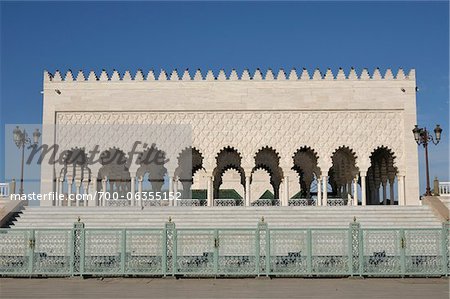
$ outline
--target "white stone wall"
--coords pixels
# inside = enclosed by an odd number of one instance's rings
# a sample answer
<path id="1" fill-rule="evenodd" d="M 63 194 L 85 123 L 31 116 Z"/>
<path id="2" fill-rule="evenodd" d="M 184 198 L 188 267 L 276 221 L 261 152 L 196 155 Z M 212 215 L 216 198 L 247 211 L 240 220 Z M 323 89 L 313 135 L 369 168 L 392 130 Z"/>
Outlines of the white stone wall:
<path id="1" fill-rule="evenodd" d="M 358 77 L 353 70 L 347 76 L 341 71 L 334 77 L 329 70 L 323 77 L 316 71 L 311 79 L 304 71 L 299 79 L 295 73 L 291 73 L 288 79 L 280 72 L 275 81 L 270 71 L 262 81 L 258 72 L 254 73 L 252 81 L 246 71 L 239 77 L 233 72 L 227 80 L 222 72 L 215 78 L 209 71 L 204 79 L 198 73 L 192 79 L 185 74 L 180 81 L 177 74 L 167 75 L 163 72 L 156 81 L 152 72 L 145 79 L 139 71 L 133 80 L 128 72 L 121 78 L 116 72 L 110 77 L 103 72 L 98 79 L 92 72 L 85 81 L 83 74 L 79 74 L 75 81 L 70 73 L 62 81 L 60 73 L 44 74 L 44 89 L 43 142 L 50 144 L 56 142 L 68 148 L 81 145 L 79 140 L 66 135 L 55 141 L 55 133 L 45 129 L 45 125 L 62 124 L 93 124 L 97 131 L 99 125 L 104 124 L 104 131 L 97 132 L 99 137 L 91 138 L 96 132 L 83 132 L 84 136 L 89 136 L 83 145 L 89 147 L 92 143 L 109 148 L 113 139 L 108 124 L 189 124 L 192 128 L 192 144 L 203 154 L 205 171 L 211 172 L 215 166 L 215 157 L 223 147 L 232 146 L 241 154 L 244 169 L 251 169 L 254 165 L 254 156 L 258 150 L 265 146 L 273 147 L 281 157 L 280 166 L 287 170 L 293 165 L 292 157 L 297 149 L 303 146 L 310 146 L 319 155 L 319 166 L 322 171 L 329 171 L 332 153 L 341 146 L 349 146 L 357 156 L 356 165 L 362 173 L 370 166 L 370 155 L 377 147 L 384 146 L 392 150 L 396 156 L 395 165 L 405 178 L 405 192 L 406 204 L 414 205 L 419 204 L 417 146 L 414 141 L 411 131 L 416 121 L 415 76 L 412 70 L 407 77 L 401 70 L 394 79 L 390 70 L 382 77 L 376 70 L 371 78 L 365 71 Z M 48 192 L 54 190 L 53 178 L 54 168 L 43 164 L 41 192 Z M 129 140 L 123 139 L 113 145 L 119 148 Z M 132 133 L 128 138 L 142 138 L 140 132 Z"/>

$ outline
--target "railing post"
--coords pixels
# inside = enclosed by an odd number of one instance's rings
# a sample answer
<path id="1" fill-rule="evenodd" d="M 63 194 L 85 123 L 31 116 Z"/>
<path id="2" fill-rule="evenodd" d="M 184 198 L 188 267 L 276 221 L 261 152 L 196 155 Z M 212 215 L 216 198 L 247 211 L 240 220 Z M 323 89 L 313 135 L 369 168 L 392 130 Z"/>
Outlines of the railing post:
<path id="1" fill-rule="evenodd" d="M 126 229 L 122 229 L 121 236 L 121 274 L 124 275 L 125 275 L 126 269 Z"/>
<path id="2" fill-rule="evenodd" d="M 175 278 L 175 274 L 178 272 L 177 261 L 177 229 L 176 231 L 175 226 L 174 224 L 173 235 L 173 242 L 172 259 L 172 274 Z"/>
<path id="3" fill-rule="evenodd" d="M 85 247 L 85 225 L 78 217 L 78 222 L 74 223 L 73 238 L 73 273 L 74 275 L 77 274 L 83 275 L 84 269 Z"/>
<path id="4" fill-rule="evenodd" d="M 307 229 L 307 274 L 310 276 L 312 276 L 312 234 L 311 229 Z"/>
<path id="5" fill-rule="evenodd" d="M 217 229 L 214 229 L 214 273 L 216 277 L 218 275 L 219 265 L 219 245 L 220 247 L 219 240 L 219 233 Z"/>
<path id="6" fill-rule="evenodd" d="M 257 258 L 256 262 L 257 268 L 257 275 L 260 276 L 261 272 L 261 257 L 264 256 L 264 267 L 267 278 L 270 274 L 270 232 L 268 228 L 268 223 L 266 223 L 263 216 L 258 223 L 257 234 L 258 243 L 257 241 L 257 254 L 256 258 Z"/>
<path id="7" fill-rule="evenodd" d="M 442 242 L 443 268 L 443 274 L 447 277 L 448 277 L 450 273 L 449 254 L 450 256 L 449 247 L 449 239 L 450 225 L 450 221 L 447 221 L 442 223 L 442 239 L 441 237 Z"/>
<path id="8" fill-rule="evenodd" d="M 404 277 L 406 273 L 406 259 L 405 255 L 406 251 L 406 246 L 408 246 L 408 244 L 406 244 L 405 232 L 404 229 L 400 229 L 400 263 L 401 261 L 400 266 L 401 276 Z"/>
<path id="9" fill-rule="evenodd" d="M 349 254 L 349 273 L 351 277 L 357 274 L 361 275 L 360 270 L 360 239 L 361 241 L 360 234 L 360 223 L 356 222 L 356 217 L 354 217 L 353 222 L 349 226 Z"/>
<path id="10" fill-rule="evenodd" d="M 170 275 L 174 276 L 176 271 L 176 235 L 175 224 L 169 216 L 168 222 L 165 223 L 164 234 L 164 244 L 165 249 L 163 259 L 163 276 Z"/>
<path id="11" fill-rule="evenodd" d="M 161 273 L 163 276 L 164 277 L 166 276 L 167 268 L 167 230 L 166 225 L 165 225 L 162 231 L 162 242 L 161 265 Z"/>
<path id="12" fill-rule="evenodd" d="M 261 276 L 260 275 L 260 260 L 261 256 L 260 245 L 261 240 L 260 236 L 261 232 L 260 233 L 259 222 L 257 228 L 255 231 L 255 272 L 257 277 Z"/>
<path id="13" fill-rule="evenodd" d="M 35 230 L 33 229 L 29 231 L 29 243 L 28 241 L 29 249 L 29 256 L 28 267 L 28 271 L 30 275 L 32 274 L 34 270 L 35 248 Z"/>
<path id="14" fill-rule="evenodd" d="M 270 245 L 271 243 L 270 232 L 267 224 L 266 233 L 266 261 L 265 259 L 266 265 L 266 271 L 268 278 L 271 272 L 271 262 L 270 264 L 271 258 L 271 254 Z"/>

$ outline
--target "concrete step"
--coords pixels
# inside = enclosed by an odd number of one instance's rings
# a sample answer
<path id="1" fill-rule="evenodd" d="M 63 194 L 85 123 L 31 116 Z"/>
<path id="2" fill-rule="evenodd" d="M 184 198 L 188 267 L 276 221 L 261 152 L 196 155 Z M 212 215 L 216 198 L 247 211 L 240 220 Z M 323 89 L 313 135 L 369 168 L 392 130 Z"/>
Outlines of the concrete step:
<path id="1" fill-rule="evenodd" d="M 121 208 L 97 207 L 93 208 L 85 207 L 51 208 L 34 208 L 26 207 L 24 211 L 32 213 L 46 213 L 50 212 L 55 213 L 70 213 L 74 212 L 95 213 L 102 212 L 123 213 L 139 211 L 141 213 L 171 212 L 175 213 L 196 212 L 204 213 L 205 212 L 222 212 L 245 213 L 264 212 L 269 211 L 274 214 L 279 213 L 290 213 L 301 212 L 305 213 L 310 212 L 336 212 L 336 213 L 360 211 L 365 213 L 376 212 L 394 213 L 403 212 L 421 212 L 430 210 L 427 206 L 419 206 L 421 207 L 406 208 L 386 208 L 342 207 L 262 207 L 255 208 L 245 207 L 162 207 L 155 207 L 142 209 L 134 208 Z"/>
<path id="2" fill-rule="evenodd" d="M 355 216 L 364 228 L 441 228 L 441 223 L 428 206 L 359 206 L 331 207 L 326 207 L 147 207 L 143 209 L 139 207 L 27 207 L 11 228 L 71 228 L 79 216 L 88 228 L 162 228 L 170 216 L 178 228 L 246 228 L 254 228 L 263 216 L 270 227 L 291 228 L 336 227 L 347 228 Z"/>

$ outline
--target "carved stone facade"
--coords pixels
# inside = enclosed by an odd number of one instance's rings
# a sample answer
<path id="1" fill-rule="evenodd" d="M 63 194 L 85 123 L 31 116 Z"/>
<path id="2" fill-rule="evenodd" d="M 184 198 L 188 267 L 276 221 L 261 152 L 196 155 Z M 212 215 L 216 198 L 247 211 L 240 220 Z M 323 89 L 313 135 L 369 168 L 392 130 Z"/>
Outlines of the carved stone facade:
<path id="1" fill-rule="evenodd" d="M 91 148 L 97 143 L 102 151 L 114 146 L 126 150 L 134 139 L 156 143 L 159 149 L 169 153 L 174 144 L 170 141 L 166 148 L 161 144 L 163 136 L 148 136 L 153 132 L 127 131 L 121 137 L 117 131 L 118 125 L 129 125 L 138 124 L 143 125 L 186 124 L 190 126 L 192 131 L 192 145 L 202 153 L 205 165 L 215 166 L 215 159 L 220 150 L 228 146 L 235 148 L 242 156 L 244 165 L 254 168 L 254 157 L 258 150 L 266 146 L 273 148 L 280 155 L 282 165 L 290 166 L 293 162 L 292 158 L 299 147 L 308 146 L 319 155 L 319 168 L 324 169 L 331 168 L 331 159 L 333 152 L 341 146 L 347 146 L 356 153 L 357 167 L 366 170 L 370 165 L 370 155 L 377 147 L 386 146 L 395 153 L 395 162 L 397 167 L 402 167 L 403 150 L 402 152 L 403 136 L 401 131 L 393 129 L 401 127 L 403 117 L 402 112 L 393 110 L 376 112 L 366 111 L 266 111 L 244 112 L 227 111 L 207 112 L 87 112 L 80 113 L 72 112 L 57 112 L 57 123 L 63 132 L 65 127 L 77 130 L 77 125 L 94 124 L 91 128 L 83 126 L 83 135 L 91 137 L 86 139 L 71 130 L 64 136 L 58 135 L 57 143 L 64 148 L 82 147 Z M 189 139 L 189 130 L 185 136 Z M 189 140 L 183 141 L 188 146 Z M 162 134 L 168 134 L 162 130 Z"/>
<path id="2" fill-rule="evenodd" d="M 250 190 L 251 176 L 258 169 L 264 169 L 271 175 L 274 192 L 280 199 L 282 205 L 287 205 L 294 192 L 300 191 L 302 183 L 309 189 L 310 180 L 317 180 L 317 196 L 326 206 L 328 189 L 341 196 L 343 192 L 353 196 L 352 204 L 368 204 L 366 189 L 379 198 L 374 189 L 383 187 L 384 201 L 386 205 L 386 183 L 390 184 L 390 202 L 394 194 L 393 181 L 397 182 L 395 192 L 399 204 L 419 204 L 418 181 L 417 148 L 410 132 L 416 121 L 415 94 L 415 79 L 413 70 L 407 77 L 400 70 L 395 79 L 389 69 L 383 79 L 377 69 L 371 78 L 366 70 L 358 77 L 352 69 L 347 77 L 341 69 L 335 78 L 329 69 L 323 77 L 316 69 L 311 79 L 305 70 L 299 79 L 294 71 L 288 77 L 281 71 L 276 78 L 269 71 L 263 79 L 257 71 L 251 78 L 247 70 L 238 78 L 236 71 L 227 78 L 222 71 L 216 78 L 210 70 L 204 79 L 198 71 L 192 79 L 185 74 L 180 80 L 176 72 L 169 76 L 163 71 L 159 76 L 150 74 L 145 81 L 140 71 L 133 79 L 128 71 L 122 78 L 115 71 L 111 77 L 103 72 L 98 79 L 92 71 L 85 82 L 81 72 L 75 82 L 70 72 L 63 81 L 59 73 L 44 75 L 44 125 L 56 125 L 53 132 L 44 131 L 43 142 L 56 143 L 65 149 L 100 146 L 100 151 L 117 148 L 126 152 L 134 139 L 155 145 L 168 156 L 167 173 L 171 180 L 176 178 L 177 158 L 186 147 L 196 148 L 202 158 L 202 173 L 206 183 L 221 180 L 223 169 L 217 173 L 219 153 L 227 148 L 237 154 L 239 160 L 233 168 L 241 174 L 243 190 Z M 42 191 L 55 191 L 61 171 L 59 167 L 42 166 Z M 295 165 L 294 156 L 301 148 L 310 150 L 316 158 L 315 172 Z M 172 133 L 162 130 L 143 131 L 135 128 L 146 125 L 155 126 L 174 126 Z M 248 205 L 256 200 L 246 191 L 244 202 Z M 138 180 L 136 169 L 130 168 L 131 180 Z M 348 177 L 337 186 L 337 175 Z M 270 167 L 264 161 L 273 156 L 274 161 Z M 209 205 L 214 194 L 208 189 Z M 345 174 L 339 168 L 355 169 Z M 372 181 L 363 183 L 368 172 Z M 263 148 L 266 152 L 259 159 L 257 155 Z M 94 168 L 92 177 L 97 177 L 98 169 Z M 82 132 L 76 130 L 77 126 L 83 126 Z"/>

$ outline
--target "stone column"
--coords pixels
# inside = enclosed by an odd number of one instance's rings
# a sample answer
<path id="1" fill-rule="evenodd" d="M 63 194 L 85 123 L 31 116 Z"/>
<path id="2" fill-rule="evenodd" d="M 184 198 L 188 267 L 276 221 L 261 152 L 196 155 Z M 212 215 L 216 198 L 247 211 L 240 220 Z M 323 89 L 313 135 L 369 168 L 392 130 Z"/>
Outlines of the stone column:
<path id="1" fill-rule="evenodd" d="M 173 190 L 174 188 L 174 179 L 173 175 L 168 175 L 168 191 L 167 196 L 168 202 L 168 206 L 171 206 L 174 199 L 173 200 L 174 196 Z"/>
<path id="2" fill-rule="evenodd" d="M 87 207 L 92 203 L 89 203 L 89 195 L 88 197 L 89 191 L 89 180 L 86 178 L 82 183 L 83 189 L 85 196 L 83 201 L 83 205 L 86 207 Z"/>
<path id="3" fill-rule="evenodd" d="M 353 181 L 353 205 L 356 206 L 358 205 L 358 191 L 357 187 L 358 185 L 357 181 L 357 177 L 355 177 Z"/>
<path id="4" fill-rule="evenodd" d="M 250 190 L 251 186 L 250 182 L 251 176 L 248 174 L 246 174 L 245 177 L 245 206 L 250 206 L 251 198 L 251 194 Z"/>
<path id="5" fill-rule="evenodd" d="M 172 203 L 173 206 L 177 206 L 178 203 L 176 199 L 177 198 L 178 188 L 178 177 L 174 177 L 174 185 L 173 189 L 174 189 L 175 198 Z"/>
<path id="6" fill-rule="evenodd" d="M 284 202 L 281 203 L 282 206 L 289 206 L 289 200 L 290 196 L 289 189 L 289 176 L 285 176 L 284 179 L 283 185 L 284 189 L 284 195 L 283 193 Z"/>
<path id="7" fill-rule="evenodd" d="M 105 193 L 106 193 L 107 187 L 107 177 L 105 176 L 102 180 L 102 192 Z M 101 206 L 106 206 L 106 202 L 105 195 L 103 194 L 101 202 Z"/>
<path id="8" fill-rule="evenodd" d="M 283 177 L 279 185 L 279 202 L 280 206 L 283 206 L 284 204 L 284 177 Z"/>
<path id="9" fill-rule="evenodd" d="M 327 206 L 327 200 L 328 184 L 328 176 L 322 176 L 322 181 L 323 195 L 323 201 L 322 199 L 323 206 Z"/>
<path id="10" fill-rule="evenodd" d="M 16 194 L 16 183 L 15 179 L 12 179 L 9 186 L 10 186 L 10 190 L 9 193 L 12 194 Z"/>
<path id="11" fill-rule="evenodd" d="M 213 192 L 213 176 L 209 174 L 206 176 L 207 180 L 207 206 L 212 206 L 214 205 Z"/>
<path id="12" fill-rule="evenodd" d="M 143 176 L 139 176 L 141 177 L 138 177 L 138 191 L 137 198 L 139 199 L 138 204 L 138 206 L 143 207 L 143 202 L 142 198 L 143 198 L 142 194 L 143 182 Z"/>
<path id="13" fill-rule="evenodd" d="M 98 206 L 97 195 L 96 197 L 97 187 L 97 177 L 94 177 L 91 182 L 91 183 L 89 187 L 89 193 L 92 194 L 92 205 L 94 206 Z"/>
<path id="14" fill-rule="evenodd" d="M 433 195 L 435 196 L 439 196 L 440 194 L 439 181 L 437 177 L 435 177 L 433 181 Z"/>
<path id="15" fill-rule="evenodd" d="M 398 201 L 399 205 L 405 205 L 405 192 L 404 179 L 404 175 L 398 175 Z"/>
<path id="16" fill-rule="evenodd" d="M 320 177 L 318 178 L 317 179 L 317 200 L 316 204 L 317 206 L 321 206 L 322 204 L 321 187 L 322 183 L 321 185 L 321 177 Z"/>
<path id="17" fill-rule="evenodd" d="M 366 172 L 362 172 L 361 170 L 360 174 L 361 182 L 361 204 L 362 206 L 366 206 Z"/>
<path id="18" fill-rule="evenodd" d="M 135 195 L 136 181 L 136 177 L 134 174 L 130 176 L 131 180 L 130 190 L 131 200 L 131 206 L 135 206 L 136 204 Z"/>
<path id="19" fill-rule="evenodd" d="M 62 205 L 60 199 L 60 194 L 62 194 L 63 193 L 62 186 L 63 179 L 61 178 L 57 178 L 57 195 L 55 201 L 55 206 L 59 206 Z"/>
<path id="20" fill-rule="evenodd" d="M 75 205 L 78 207 L 80 204 L 80 200 L 77 199 L 77 195 L 81 194 L 81 181 L 76 180 L 75 183 L 75 194 L 74 192 L 75 198 Z"/>
<path id="21" fill-rule="evenodd" d="M 393 205 L 394 205 L 395 202 L 394 197 L 395 196 L 394 193 L 394 179 L 393 179 L 389 181 L 390 195 L 390 204 Z"/>
<path id="22" fill-rule="evenodd" d="M 383 200 L 383 205 L 387 205 L 387 183 L 388 182 L 384 181 L 382 183 Z"/>
<path id="23" fill-rule="evenodd" d="M 68 196 L 67 197 L 68 201 L 67 199 L 67 206 L 71 206 L 72 203 L 71 202 L 70 198 L 72 193 L 73 185 L 73 179 L 72 177 L 68 177 L 67 180 L 68 189 L 67 192 Z"/>

